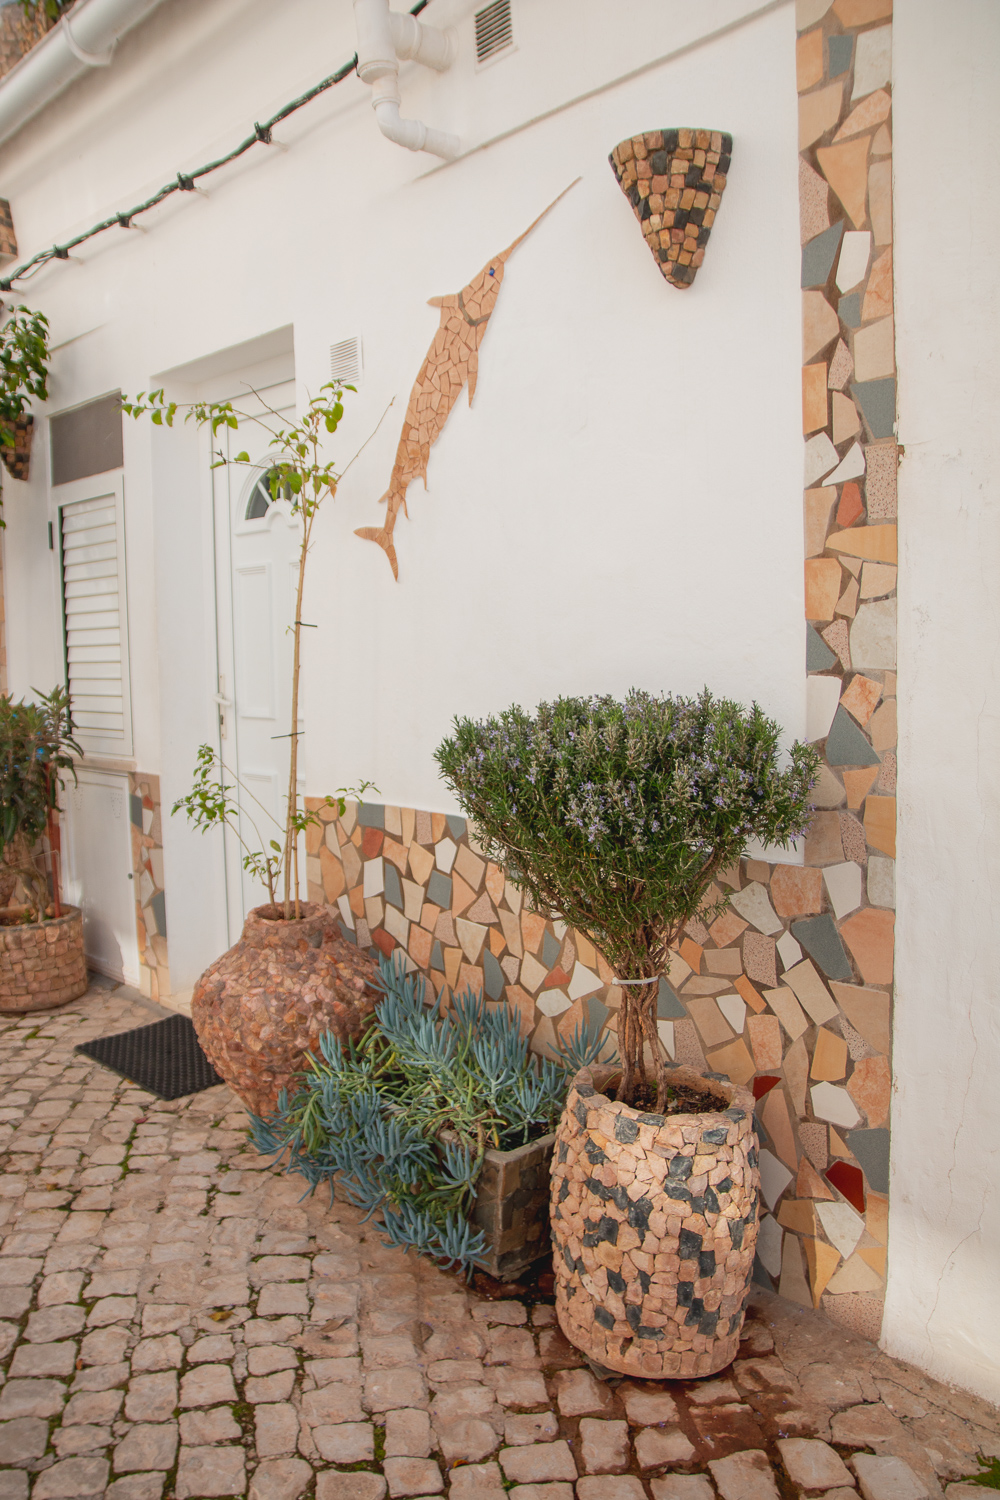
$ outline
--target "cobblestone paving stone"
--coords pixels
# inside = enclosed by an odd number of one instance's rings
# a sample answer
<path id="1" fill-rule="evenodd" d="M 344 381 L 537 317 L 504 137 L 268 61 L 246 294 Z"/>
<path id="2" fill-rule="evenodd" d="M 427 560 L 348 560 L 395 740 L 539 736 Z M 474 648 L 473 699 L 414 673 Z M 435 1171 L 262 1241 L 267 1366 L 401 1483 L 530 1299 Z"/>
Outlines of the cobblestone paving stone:
<path id="1" fill-rule="evenodd" d="M 247 1146 L 244 1114 L 225 1086 L 166 1104 L 73 1053 L 78 1042 L 145 1023 L 162 1013 L 128 991 L 96 987 L 60 1012 L 0 1019 L 0 1500 L 180 1500 L 247 1495 L 252 1500 L 377 1500 L 436 1495 L 468 1500 L 767 1500 L 803 1495 L 870 1500 L 939 1500 L 947 1486 L 976 1470 L 976 1453 L 1000 1456 L 1000 1416 L 987 1403 L 934 1382 L 816 1314 L 760 1290 L 754 1295 L 739 1357 L 721 1377 L 701 1382 L 599 1382 L 561 1336 L 550 1305 L 484 1299 L 450 1274 L 384 1244 L 352 1208 L 313 1197 Z M 956 1486 L 948 1500 L 975 1500 L 976 1492 Z"/>

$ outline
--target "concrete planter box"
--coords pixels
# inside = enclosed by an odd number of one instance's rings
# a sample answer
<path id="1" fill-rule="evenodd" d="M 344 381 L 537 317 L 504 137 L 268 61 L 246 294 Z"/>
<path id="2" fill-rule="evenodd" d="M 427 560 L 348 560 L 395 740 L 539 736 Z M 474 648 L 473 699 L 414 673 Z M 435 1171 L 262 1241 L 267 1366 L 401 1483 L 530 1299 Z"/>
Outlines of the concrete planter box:
<path id="1" fill-rule="evenodd" d="M 45 1010 L 62 1005 L 82 996 L 88 987 L 81 912 L 76 907 L 65 907 L 62 917 L 32 924 L 0 925 L 0 1013 L 18 1013 Z"/>
<path id="2" fill-rule="evenodd" d="M 556 1137 L 553 1133 L 510 1151 L 488 1150 L 485 1155 L 471 1218 L 473 1224 L 484 1231 L 488 1246 L 482 1264 L 487 1273 L 501 1281 L 513 1281 L 537 1259 L 547 1254 L 551 1247 L 549 1217 L 550 1168 Z"/>

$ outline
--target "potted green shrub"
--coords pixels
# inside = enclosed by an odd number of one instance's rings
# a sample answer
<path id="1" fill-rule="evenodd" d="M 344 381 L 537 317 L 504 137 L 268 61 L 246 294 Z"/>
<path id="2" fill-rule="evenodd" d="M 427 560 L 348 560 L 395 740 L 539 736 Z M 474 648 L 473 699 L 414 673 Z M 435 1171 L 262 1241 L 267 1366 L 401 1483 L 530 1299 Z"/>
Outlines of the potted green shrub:
<path id="1" fill-rule="evenodd" d="M 58 688 L 35 703 L 17 702 L 0 695 L 0 990 L 0 1012 L 17 1012 L 50 1008 L 79 997 L 87 988 L 81 912 L 61 902 L 59 875 L 59 796 L 63 773 L 74 771 L 73 755 L 83 754 L 72 737 L 66 689 Z M 44 869 L 43 837 L 47 837 L 50 872 Z M 10 903 L 19 886 L 24 899 L 19 904 Z"/>
<path id="2" fill-rule="evenodd" d="M 210 745 L 200 746 L 192 791 L 174 805 L 173 812 L 184 811 L 201 831 L 227 824 L 243 846 L 243 865 L 268 887 L 270 901 L 248 913 L 240 940 L 202 974 L 192 995 L 191 1016 L 202 1047 L 214 1066 L 252 1112 L 262 1116 L 275 1108 L 280 1091 L 291 1083 L 325 1031 L 343 1038 L 357 1034 L 376 997 L 374 965 L 369 956 L 346 941 L 325 906 L 300 899 L 299 840 L 307 827 L 320 821 L 318 811 L 302 807 L 298 788 L 300 671 L 306 567 L 315 524 L 325 500 L 334 498 L 341 473 L 323 450 L 326 438 L 336 432 L 344 413 L 342 394 L 355 388 L 331 382 L 323 386 L 298 419 L 288 424 L 253 390 L 260 407 L 243 411 L 229 401 L 177 404 L 161 389 L 122 401 L 122 410 L 137 419 L 147 414 L 154 425 L 172 427 L 179 412 L 213 434 L 248 423 L 266 434 L 271 452 L 265 466 L 253 462 L 245 450 L 230 458 L 218 450 L 213 468 L 230 463 L 266 474 L 273 499 L 286 499 L 300 532 L 294 618 L 288 622 L 293 645 L 286 801 L 282 823 L 266 827 L 270 814 L 257 802 L 255 811 L 265 823 L 256 846 L 245 843 L 241 827 L 252 820 L 248 790 L 241 806 L 231 796 L 236 780 Z M 361 796 L 369 783 L 325 799 L 344 813 L 346 795 Z"/>
<path id="3" fill-rule="evenodd" d="M 44 315 L 24 308 L 14 308 L 0 330 L 0 456 L 12 477 L 23 480 L 29 477 L 31 444 L 34 419 L 27 410 L 29 398 L 47 400 L 48 324 Z"/>
<path id="4" fill-rule="evenodd" d="M 381 997 L 359 1040 L 344 1047 L 335 1035 L 321 1037 L 318 1057 L 311 1055 L 291 1101 L 284 1092 L 272 1117 L 252 1120 L 254 1142 L 263 1153 L 287 1153 L 287 1168 L 304 1176 L 313 1188 L 324 1185 L 372 1215 L 379 1212 L 387 1242 L 424 1254 L 443 1264 L 482 1269 L 499 1280 L 511 1281 L 549 1250 L 549 1169 L 557 1124 L 573 1074 L 595 1057 L 604 1039 L 592 1028 L 578 1026 L 557 1060 L 533 1056 L 512 1013 L 467 989 L 445 1014 L 440 998 L 428 1006 L 424 978 L 407 974 L 401 954 L 379 959 Z"/>
<path id="5" fill-rule="evenodd" d="M 757 708 L 714 699 L 706 689 L 696 700 L 631 692 L 623 703 L 609 697 L 561 699 L 530 714 L 516 707 L 481 723 L 461 718 L 436 753 L 440 768 L 474 826 L 487 857 L 503 866 L 539 910 L 556 913 L 591 939 L 615 972 L 622 996 L 617 1022 L 620 1069 L 580 1070 L 561 1121 L 552 1177 L 552 1217 L 559 1321 L 568 1338 L 605 1369 L 652 1377 L 704 1375 L 723 1367 L 735 1355 L 757 1237 L 757 1177 L 751 1095 L 722 1077 L 669 1066 L 656 1027 L 656 995 L 673 944 L 694 916 L 713 918 L 726 902 L 704 909 L 714 876 L 740 856 L 751 838 L 785 846 L 805 831 L 818 757 L 810 747 L 796 743 L 781 766 L 780 728 Z"/>

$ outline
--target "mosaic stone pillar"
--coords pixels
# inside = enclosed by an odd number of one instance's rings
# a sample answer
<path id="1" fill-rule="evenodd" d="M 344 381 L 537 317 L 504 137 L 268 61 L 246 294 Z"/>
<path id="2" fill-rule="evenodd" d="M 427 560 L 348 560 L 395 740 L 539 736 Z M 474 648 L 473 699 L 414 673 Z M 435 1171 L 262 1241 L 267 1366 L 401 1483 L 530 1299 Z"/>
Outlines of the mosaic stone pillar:
<path id="1" fill-rule="evenodd" d="M 612 1080 L 611 1070 L 582 1070 L 574 1081 L 558 1131 L 552 1167 L 551 1213 L 558 1322 L 569 1341 L 606 1369 L 650 1379 L 707 1376 L 725 1368 L 736 1355 L 751 1277 L 757 1233 L 758 1173 L 752 1095 L 726 1081 L 708 1081 L 694 1070 L 678 1068 L 673 1075 L 677 1083 L 719 1096 L 717 1111 L 669 1116 L 643 1114 L 598 1092 Z"/>
<path id="2" fill-rule="evenodd" d="M 142 773 L 129 773 L 129 781 L 133 876 L 138 948 L 140 959 L 140 988 L 154 1001 L 171 993 L 167 943 L 166 899 L 164 884 L 162 831 L 162 815 L 158 776 Z"/>

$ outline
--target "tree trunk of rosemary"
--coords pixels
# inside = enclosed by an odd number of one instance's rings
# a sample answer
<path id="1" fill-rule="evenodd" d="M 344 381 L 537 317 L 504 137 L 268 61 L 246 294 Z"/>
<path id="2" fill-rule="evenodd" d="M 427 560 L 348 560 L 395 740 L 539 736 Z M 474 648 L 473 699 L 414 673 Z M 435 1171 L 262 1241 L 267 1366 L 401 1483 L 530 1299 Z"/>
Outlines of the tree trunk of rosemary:
<path id="1" fill-rule="evenodd" d="M 637 1094 L 648 1086 L 651 1080 L 647 1072 L 644 1055 L 644 1044 L 648 1043 L 651 1051 L 656 1087 L 655 1112 L 662 1112 L 667 1101 L 667 1073 L 664 1049 L 657 1028 L 658 981 L 647 985 L 628 985 L 623 987 L 623 998 L 619 1016 L 619 1048 L 623 1065 L 623 1077 L 616 1096 L 624 1103 L 634 1106 Z"/>

